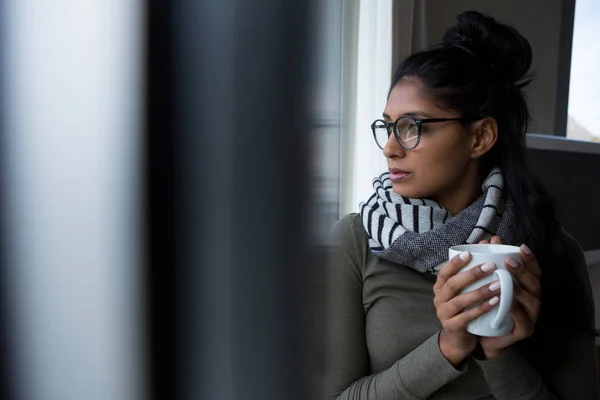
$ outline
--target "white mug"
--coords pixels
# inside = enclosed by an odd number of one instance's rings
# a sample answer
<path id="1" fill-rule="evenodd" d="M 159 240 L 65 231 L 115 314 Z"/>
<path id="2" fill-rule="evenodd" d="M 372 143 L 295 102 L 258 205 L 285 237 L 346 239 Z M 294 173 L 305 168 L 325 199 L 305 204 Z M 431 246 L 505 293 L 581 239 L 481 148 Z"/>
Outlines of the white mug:
<path id="1" fill-rule="evenodd" d="M 478 336 L 496 337 L 500 336 L 504 336 L 510 333 L 514 325 L 510 311 L 513 300 L 513 282 L 511 273 L 505 269 L 505 258 L 509 257 L 513 258 L 522 263 L 522 259 L 519 251 L 519 247 L 499 244 L 473 244 L 471 245 L 464 245 L 454 246 L 449 249 L 449 259 L 465 251 L 470 252 L 472 257 L 468 265 L 463 268 L 459 273 L 464 272 L 470 269 L 488 262 L 493 262 L 496 267 L 494 273 L 483 278 L 466 287 L 461 293 L 466 293 L 490 284 L 496 280 L 500 280 L 500 301 L 498 306 L 492 310 L 470 322 L 467 326 L 467 331 Z"/>

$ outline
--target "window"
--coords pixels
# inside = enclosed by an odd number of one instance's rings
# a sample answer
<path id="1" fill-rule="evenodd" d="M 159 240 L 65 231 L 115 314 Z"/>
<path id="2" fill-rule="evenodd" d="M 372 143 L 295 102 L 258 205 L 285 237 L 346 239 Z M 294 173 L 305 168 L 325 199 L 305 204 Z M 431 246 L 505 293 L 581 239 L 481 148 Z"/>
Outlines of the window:
<path id="1" fill-rule="evenodd" d="M 600 33 L 600 27 L 597 23 L 600 19 L 600 3 L 596 0 L 577 0 L 576 5 L 573 38 L 569 95 L 568 119 L 567 124 L 567 137 L 575 139 L 600 141 L 600 97 L 597 93 L 600 89 L 600 75 L 597 70 L 600 65 L 600 47 L 596 44 Z"/>

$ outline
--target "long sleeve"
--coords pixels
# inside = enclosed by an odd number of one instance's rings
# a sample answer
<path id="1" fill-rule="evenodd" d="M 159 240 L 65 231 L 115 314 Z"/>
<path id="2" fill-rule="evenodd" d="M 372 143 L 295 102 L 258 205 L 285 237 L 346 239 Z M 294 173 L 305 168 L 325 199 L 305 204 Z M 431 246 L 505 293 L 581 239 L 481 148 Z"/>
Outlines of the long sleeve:
<path id="1" fill-rule="evenodd" d="M 531 400 L 556 400 L 557 398 L 554 394 L 550 393 L 536 370 L 532 367 L 524 356 L 515 348 L 510 348 L 504 356 L 498 359 L 487 361 L 477 360 L 491 391 L 495 398 L 499 400 L 508 399 Z"/>
<path id="2" fill-rule="evenodd" d="M 512 348 L 502 357 L 496 360 L 477 362 L 483 371 L 486 380 L 494 397 L 499 400 L 509 399 L 530 400 L 595 400 L 599 398 L 595 337 L 590 333 L 594 326 L 593 300 L 590 282 L 584 255 L 578 243 L 566 234 L 569 263 L 560 272 L 570 276 L 562 276 L 565 282 L 575 282 L 570 288 L 557 293 L 545 293 L 568 305 L 562 309 L 552 307 L 549 311 L 552 323 L 536 327 L 536 336 Z M 586 321 L 573 321 L 564 314 L 576 308 L 584 308 L 590 311 L 586 317 Z M 571 324 L 582 328 L 570 329 Z M 535 367 L 527 359 L 535 360 Z M 549 341 L 549 337 L 558 338 Z"/>
<path id="3" fill-rule="evenodd" d="M 438 342 L 438 333 L 432 336 L 404 357 L 396 361 L 389 369 L 370 375 L 370 365 L 365 332 L 365 311 L 363 307 L 362 293 L 361 262 L 356 251 L 355 237 L 352 226 L 347 219 L 342 219 L 334 227 L 332 233 L 334 240 L 328 257 L 326 285 L 328 299 L 326 316 L 327 324 L 325 390 L 327 399 L 346 400 L 378 400 L 425 399 L 437 390 L 465 372 L 466 366 L 459 370 L 452 366 L 441 353 Z"/>
<path id="4" fill-rule="evenodd" d="M 486 380 L 494 397 L 499 400 L 509 399 L 530 400 L 553 400 L 557 399 L 570 400 L 594 400 L 598 399 L 596 371 L 595 340 L 591 335 L 583 335 L 578 337 L 574 337 L 567 343 L 563 343 L 564 356 L 546 368 L 546 382 L 517 348 L 512 348 L 502 357 L 496 360 L 477 362 L 482 369 Z"/>

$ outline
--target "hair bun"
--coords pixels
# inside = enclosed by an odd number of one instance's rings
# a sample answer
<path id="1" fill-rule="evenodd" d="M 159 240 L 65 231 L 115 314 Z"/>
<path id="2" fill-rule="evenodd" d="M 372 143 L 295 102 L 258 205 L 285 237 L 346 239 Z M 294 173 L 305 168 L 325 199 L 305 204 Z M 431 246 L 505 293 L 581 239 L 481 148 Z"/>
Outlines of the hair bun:
<path id="1" fill-rule="evenodd" d="M 493 18 L 475 11 L 470 11 L 460 14 L 457 18 L 457 24 L 452 27 L 444 34 L 443 42 L 459 44 L 467 48 L 483 61 L 499 70 L 513 82 L 517 82 L 524 79 L 531 65 L 532 59 L 532 52 L 529 42 L 515 29 L 508 25 L 498 22 Z"/>

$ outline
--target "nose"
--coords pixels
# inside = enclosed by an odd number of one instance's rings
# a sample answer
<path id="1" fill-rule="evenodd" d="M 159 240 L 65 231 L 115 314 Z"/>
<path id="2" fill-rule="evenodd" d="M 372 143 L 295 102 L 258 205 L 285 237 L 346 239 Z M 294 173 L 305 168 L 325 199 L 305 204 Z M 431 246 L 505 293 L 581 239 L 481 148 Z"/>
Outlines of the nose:
<path id="1" fill-rule="evenodd" d="M 384 145 L 383 153 L 386 158 L 390 158 L 394 157 L 403 158 L 406 156 L 406 151 L 399 143 L 396 138 L 394 134 L 389 135 L 385 147 Z"/>

